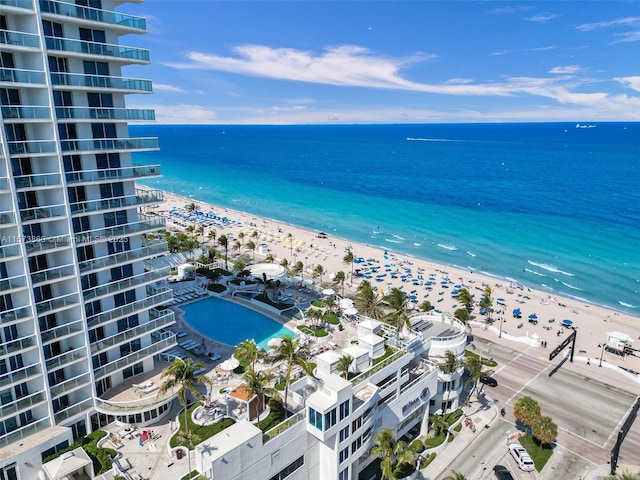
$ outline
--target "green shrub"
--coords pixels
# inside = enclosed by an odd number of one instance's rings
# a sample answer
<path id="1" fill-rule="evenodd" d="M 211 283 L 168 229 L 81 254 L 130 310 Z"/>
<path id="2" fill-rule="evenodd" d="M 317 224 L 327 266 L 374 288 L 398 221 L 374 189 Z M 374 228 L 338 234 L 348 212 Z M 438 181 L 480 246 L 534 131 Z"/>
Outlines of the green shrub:
<path id="1" fill-rule="evenodd" d="M 460 432 L 462 428 L 462 423 L 460 423 L 454 427 L 454 431 L 456 432 Z"/>
<path id="2" fill-rule="evenodd" d="M 415 465 L 412 463 L 400 463 L 394 470 L 394 478 L 401 479 L 406 477 L 412 474 L 415 470 Z"/>
<path id="3" fill-rule="evenodd" d="M 212 284 L 207 286 L 207 289 L 215 293 L 221 293 L 225 291 L 226 290 L 226 286 L 219 284 Z"/>
<path id="4" fill-rule="evenodd" d="M 197 402 L 189 407 L 187 415 L 187 420 L 189 423 L 189 431 L 196 436 L 195 444 L 198 444 L 222 431 L 235 423 L 235 420 L 228 418 L 224 418 L 220 421 L 209 425 L 201 425 L 195 424 L 192 420 L 192 414 L 195 409 L 203 403 L 201 402 Z M 179 413 L 180 424 L 180 428 L 170 440 L 170 446 L 174 448 L 180 445 L 178 438 L 181 433 L 185 433 L 186 431 L 184 423 L 184 411 Z"/>
<path id="5" fill-rule="evenodd" d="M 409 448 L 416 453 L 420 453 L 424 451 L 425 450 L 425 446 L 423 442 L 421 440 L 417 439 L 409 444 Z"/>
<path id="6" fill-rule="evenodd" d="M 336 314 L 332 313 L 327 313 L 324 318 L 329 324 L 334 325 L 339 325 L 340 321 L 338 316 Z"/>
<path id="7" fill-rule="evenodd" d="M 462 409 L 458 409 L 454 411 L 447 414 L 444 418 L 448 426 L 452 426 L 463 414 L 463 410 Z"/>
<path id="8" fill-rule="evenodd" d="M 436 453 L 434 452 L 422 458 L 420 465 L 420 469 L 423 469 L 427 467 L 436 457 Z"/>

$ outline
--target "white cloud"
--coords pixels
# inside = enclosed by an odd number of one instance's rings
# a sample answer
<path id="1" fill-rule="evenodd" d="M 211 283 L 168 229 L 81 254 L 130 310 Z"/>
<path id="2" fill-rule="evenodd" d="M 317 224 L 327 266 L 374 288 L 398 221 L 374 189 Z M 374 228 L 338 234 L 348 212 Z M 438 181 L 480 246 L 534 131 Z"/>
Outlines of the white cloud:
<path id="1" fill-rule="evenodd" d="M 157 104 L 155 105 L 144 105 L 144 108 L 150 108 L 156 111 L 156 123 L 167 124 L 197 124 L 216 123 L 217 120 L 215 112 L 203 106 L 197 105 L 180 104 L 172 105 Z"/>
<path id="2" fill-rule="evenodd" d="M 558 17 L 556 16 L 558 15 L 550 14 L 544 15 L 540 14 L 539 15 L 535 15 L 530 17 L 524 17 L 524 19 L 531 22 L 540 23 L 544 23 L 551 20 Z"/>
<path id="3" fill-rule="evenodd" d="M 560 66 L 554 67 L 550 69 L 549 73 L 554 74 L 559 74 L 563 75 L 570 74 L 574 74 L 578 73 L 582 71 L 582 67 L 578 65 L 571 65 L 567 66 Z"/>
<path id="4" fill-rule="evenodd" d="M 158 83 L 154 83 L 153 85 L 153 89 L 157 91 L 177 92 L 181 92 L 185 91 L 182 88 L 175 86 L 167 84 Z"/>
<path id="5" fill-rule="evenodd" d="M 445 84 L 468 84 L 473 82 L 473 79 L 467 78 L 453 78 L 446 80 Z"/>
<path id="6" fill-rule="evenodd" d="M 635 31 L 616 34 L 613 36 L 618 38 L 610 43 L 612 44 L 640 41 L 640 29 L 639 31 Z"/>
<path id="7" fill-rule="evenodd" d="M 619 82 L 623 85 L 639 92 L 640 92 L 640 76 L 631 76 L 629 77 L 618 77 L 614 78 L 614 80 Z"/>
<path id="8" fill-rule="evenodd" d="M 527 52 L 546 51 L 552 50 L 558 48 L 555 46 L 546 46 L 544 47 L 539 47 L 527 49 L 519 49 L 509 50 L 507 49 L 490 53 L 490 55 L 495 56 L 503 55 L 513 53 L 523 53 Z"/>
<path id="9" fill-rule="evenodd" d="M 590 31 L 595 29 L 615 27 L 624 26 L 633 26 L 640 25 L 640 17 L 626 17 L 619 19 L 601 22 L 590 23 L 578 25 L 575 29 L 582 31 Z"/>

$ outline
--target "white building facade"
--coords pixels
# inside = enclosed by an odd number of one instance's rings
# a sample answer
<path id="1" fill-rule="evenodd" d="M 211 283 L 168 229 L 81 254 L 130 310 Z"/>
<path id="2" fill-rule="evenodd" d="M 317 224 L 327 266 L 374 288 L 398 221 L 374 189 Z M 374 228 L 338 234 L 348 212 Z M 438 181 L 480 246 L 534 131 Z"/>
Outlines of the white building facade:
<path id="1" fill-rule="evenodd" d="M 172 401 L 171 397 L 118 409 L 103 398 L 128 379 L 155 368 L 154 355 L 176 344 L 175 335 L 166 329 L 174 323 L 173 312 L 154 308 L 171 299 L 170 291 L 153 285 L 167 272 L 147 267 L 144 261 L 167 252 L 166 243 L 143 236 L 164 227 L 163 218 L 139 214 L 140 208 L 161 202 L 161 192 L 136 189 L 135 180 L 160 175 L 159 166 L 133 165 L 131 153 L 158 149 L 157 138 L 130 138 L 127 122 L 154 120 L 154 111 L 124 108 L 127 94 L 152 92 L 151 81 L 122 76 L 123 66 L 149 63 L 149 51 L 119 44 L 121 35 L 145 33 L 145 19 L 115 11 L 121 0 L 1 0 L 0 11 L 0 309 L 0 480 L 37 478 L 43 458 L 72 443 L 77 438 L 114 420 L 141 424 L 163 415 Z"/>
<path id="2" fill-rule="evenodd" d="M 370 319 L 361 319 L 359 324 L 357 350 L 351 346 L 342 351 L 329 351 L 316 356 L 316 379 L 304 377 L 291 385 L 289 404 L 295 407 L 296 413 L 280 425 L 264 433 L 248 421 L 240 421 L 197 447 L 196 458 L 198 469 L 208 478 L 230 480 L 250 478 L 262 478 L 270 480 L 334 479 L 343 480 L 369 479 L 372 475 L 372 450 L 375 435 L 385 428 L 390 428 L 398 439 L 427 434 L 429 414 L 456 409 L 462 389 L 462 361 L 467 341 L 465 326 L 450 316 L 418 314 L 411 317 L 413 329 L 402 336 L 397 349 L 389 355 L 368 358 L 366 365 L 360 360 L 352 363 L 352 378 L 348 381 L 335 370 L 339 359 L 344 353 L 359 355 L 375 350 L 370 347 L 378 342 L 373 337 L 386 340 L 390 345 L 396 341 L 394 329 Z M 437 364 L 444 360 L 447 351 L 453 352 L 461 363 L 455 374 L 444 374 Z"/>

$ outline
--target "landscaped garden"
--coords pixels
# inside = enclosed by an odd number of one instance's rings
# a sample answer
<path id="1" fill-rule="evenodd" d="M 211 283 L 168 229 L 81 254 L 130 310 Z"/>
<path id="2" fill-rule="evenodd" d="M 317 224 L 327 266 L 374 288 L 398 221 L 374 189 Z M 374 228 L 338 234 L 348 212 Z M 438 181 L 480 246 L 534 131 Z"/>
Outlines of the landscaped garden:
<path id="1" fill-rule="evenodd" d="M 204 404 L 201 402 L 196 402 L 188 408 L 187 416 L 188 428 L 189 432 L 193 438 L 192 445 L 196 445 L 213 436 L 237 422 L 230 418 L 224 418 L 220 421 L 209 425 L 198 425 L 192 421 L 192 415 L 194 410 Z M 179 418 L 181 422 L 179 430 L 176 433 L 170 440 L 170 445 L 172 448 L 181 445 L 179 438 L 186 434 L 186 428 L 184 424 L 184 414 L 180 412 Z"/>

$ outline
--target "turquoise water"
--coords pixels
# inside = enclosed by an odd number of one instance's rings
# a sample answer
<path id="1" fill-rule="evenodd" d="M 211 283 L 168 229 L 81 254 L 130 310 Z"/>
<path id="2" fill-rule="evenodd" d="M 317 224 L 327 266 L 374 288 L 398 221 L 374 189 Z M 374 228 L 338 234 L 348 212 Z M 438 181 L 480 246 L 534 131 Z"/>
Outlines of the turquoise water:
<path id="1" fill-rule="evenodd" d="M 268 350 L 268 341 L 272 338 L 281 337 L 287 334 L 295 336 L 292 331 L 268 317 L 248 308 L 243 307 L 233 302 L 212 297 L 184 305 L 180 307 L 184 312 L 184 321 L 191 327 L 210 339 L 226 344 L 234 346 L 243 341 L 252 338 L 258 346 Z"/>

